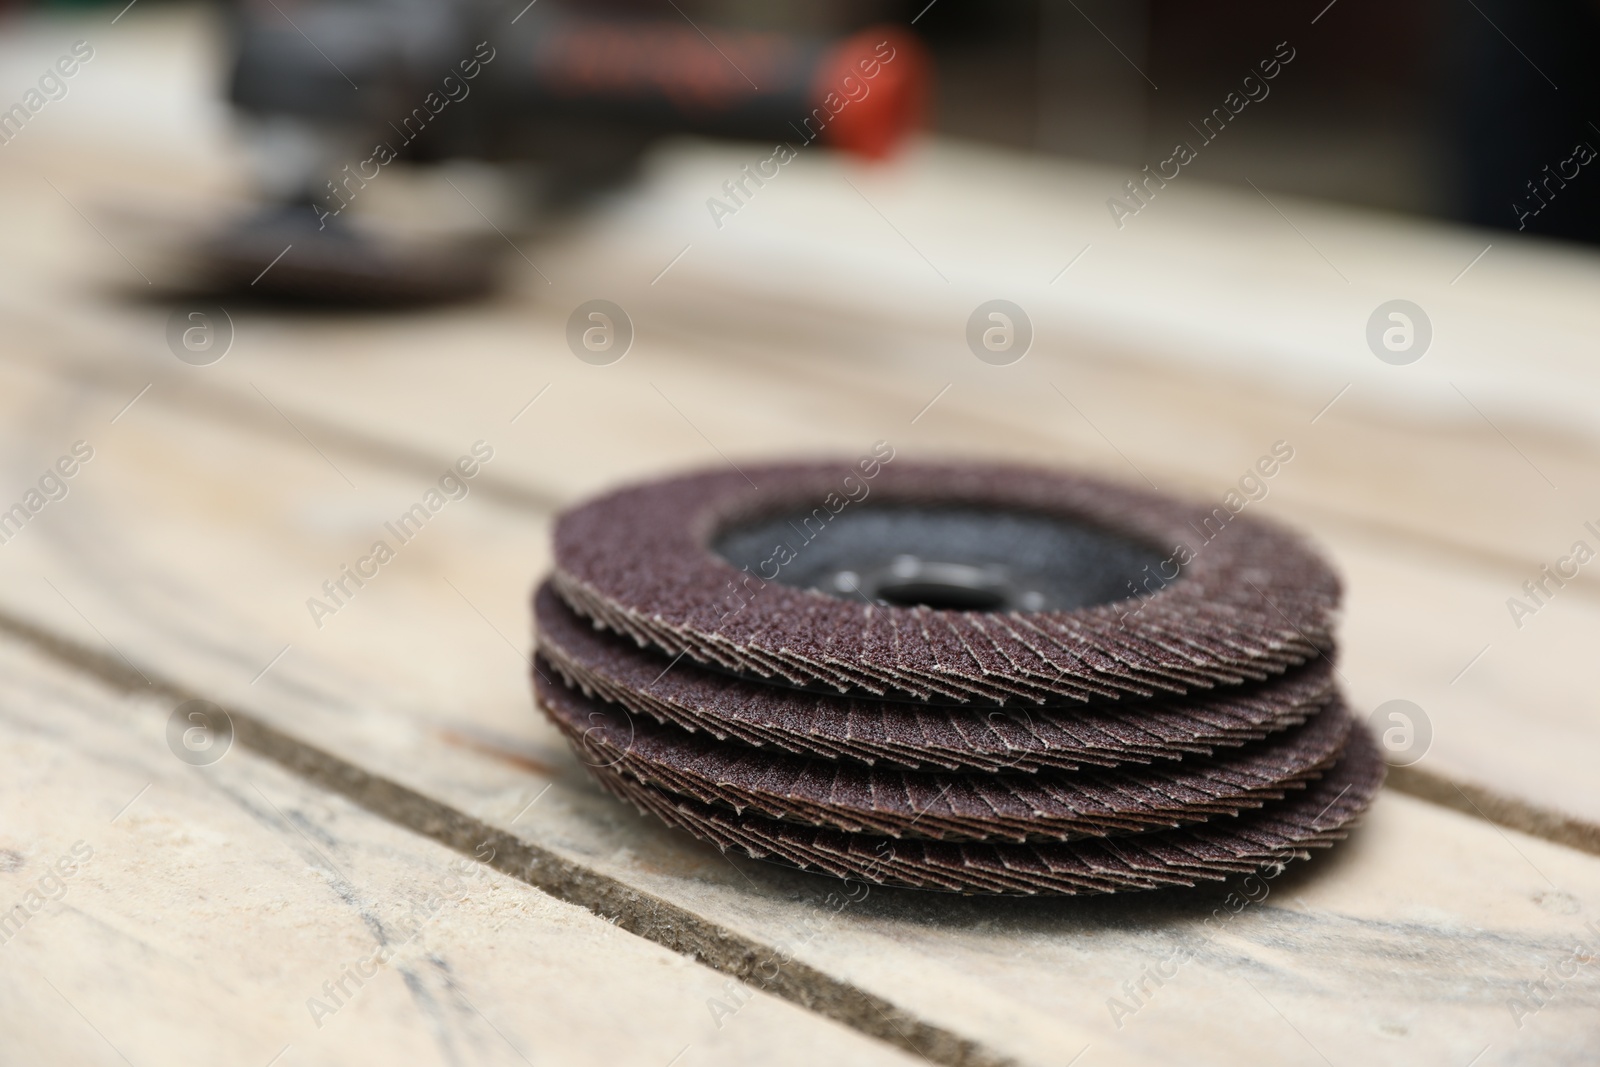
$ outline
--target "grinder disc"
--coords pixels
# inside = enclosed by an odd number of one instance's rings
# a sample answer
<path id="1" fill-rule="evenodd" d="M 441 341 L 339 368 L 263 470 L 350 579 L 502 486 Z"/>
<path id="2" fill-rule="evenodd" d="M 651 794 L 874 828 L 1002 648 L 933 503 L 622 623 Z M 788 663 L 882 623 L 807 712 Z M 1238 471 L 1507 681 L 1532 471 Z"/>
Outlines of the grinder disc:
<path id="1" fill-rule="evenodd" d="M 882 466 L 870 485 L 850 469 L 823 465 L 779 465 L 685 476 L 614 492 L 564 514 L 555 532 L 555 588 L 574 611 L 663 652 L 754 677 L 851 693 L 960 701 L 1051 703 L 1108 696 L 1179 693 L 1266 678 L 1329 649 L 1339 581 L 1320 557 L 1297 537 L 1265 521 L 1079 476 L 1017 467 L 915 465 Z M 823 586 L 808 581 L 844 548 L 860 556 L 869 550 L 874 528 L 903 532 L 938 524 L 921 556 L 883 542 L 880 561 L 853 558 Z M 741 566 L 717 552 L 716 542 L 735 553 L 760 532 L 776 533 L 780 525 L 792 534 Z M 1008 561 L 1027 549 L 1046 566 L 1021 574 Z M 862 574 L 873 575 L 875 597 L 859 587 Z M 851 483 L 871 493 L 848 504 Z"/>
<path id="2" fill-rule="evenodd" d="M 563 686 L 536 682 L 539 699 L 552 719 L 575 744 L 586 746 L 591 764 L 611 767 L 660 791 L 739 812 L 749 809 L 769 818 L 856 832 L 970 841 L 1062 840 L 1131 833 L 1182 825 L 1258 807 L 1302 786 L 1337 760 L 1351 725 L 1342 701 L 1334 701 L 1303 725 L 1213 759 L 1074 773 L 1012 774 L 917 772 L 763 752 L 639 719 Z"/>
<path id="3" fill-rule="evenodd" d="M 589 767 L 604 788 L 645 812 L 722 848 L 836 876 L 904 887 L 974 893 L 1079 895 L 1193 885 L 1309 857 L 1310 850 L 1325 848 L 1342 838 L 1382 784 L 1385 768 L 1373 741 L 1363 730 L 1355 729 L 1339 762 L 1307 787 L 1255 811 L 1193 826 L 1133 835 L 1064 842 L 990 843 L 944 842 L 851 833 L 770 819 L 748 811 L 737 813 L 645 785 L 611 767 Z"/>
<path id="4" fill-rule="evenodd" d="M 360 230 L 337 220 L 320 220 L 308 204 L 292 204 L 267 208 L 236 221 L 203 241 L 194 251 L 198 264 L 197 288 L 207 293 L 332 306 L 405 306 L 451 302 L 479 297 L 491 291 L 499 261 L 499 247 L 479 237 L 463 236 L 401 239 Z"/>
<path id="5" fill-rule="evenodd" d="M 716 738 L 803 755 L 917 769 L 1029 771 L 1143 763 L 1207 755 L 1299 724 L 1333 698 L 1332 665 L 1324 656 L 1264 683 L 1210 691 L 1190 697 L 1049 707 L 975 708 L 862 698 L 765 685 L 701 668 L 685 657 L 677 662 L 598 629 L 571 612 L 546 582 L 534 599 L 540 654 L 565 682 L 639 715 Z"/>

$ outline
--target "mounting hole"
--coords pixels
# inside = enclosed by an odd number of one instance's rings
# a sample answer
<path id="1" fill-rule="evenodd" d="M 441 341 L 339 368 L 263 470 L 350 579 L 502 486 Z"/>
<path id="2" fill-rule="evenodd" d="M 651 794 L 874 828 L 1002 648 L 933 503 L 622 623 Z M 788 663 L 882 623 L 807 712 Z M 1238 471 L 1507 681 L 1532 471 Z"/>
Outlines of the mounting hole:
<path id="1" fill-rule="evenodd" d="M 714 552 L 763 579 L 860 602 L 956 611 L 992 612 L 1065 610 L 1127 598 L 1163 560 L 1159 550 L 1116 532 L 1062 516 L 958 506 L 878 505 L 830 514 L 825 510 L 757 519 L 720 532 L 712 543 Z"/>

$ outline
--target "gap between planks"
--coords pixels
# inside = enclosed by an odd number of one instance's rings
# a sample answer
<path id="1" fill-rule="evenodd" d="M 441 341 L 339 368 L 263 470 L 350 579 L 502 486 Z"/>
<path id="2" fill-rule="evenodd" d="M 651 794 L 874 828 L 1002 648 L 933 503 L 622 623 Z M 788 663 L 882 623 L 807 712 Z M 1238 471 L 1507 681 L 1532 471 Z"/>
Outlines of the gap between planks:
<path id="1" fill-rule="evenodd" d="M 1600 826 L 1526 802 L 1479 783 L 1463 781 L 1417 766 L 1390 766 L 1386 785 L 1399 791 L 1479 820 L 1490 822 L 1600 857 Z"/>
<path id="2" fill-rule="evenodd" d="M 345 797 L 376 816 L 441 843 L 466 856 L 478 858 L 485 842 L 494 848 L 491 866 L 560 900 L 580 906 L 630 932 L 748 985 L 945 1067 L 1012 1067 L 1016 1061 L 970 1038 L 926 1020 L 873 993 L 793 959 L 771 979 L 756 975 L 760 965 L 778 956 L 779 947 L 733 931 L 694 912 L 507 833 L 461 811 L 292 736 L 234 705 L 225 708 L 233 724 L 235 742 L 315 785 Z M 0 631 L 123 694 L 158 695 L 181 703 L 199 697 L 196 693 L 150 669 L 141 670 L 0 610 Z"/>
<path id="3" fill-rule="evenodd" d="M 311 431 L 320 442 L 348 457 L 389 469 L 434 479 L 452 460 L 428 452 L 290 407 L 294 423 L 274 407 L 264 407 L 243 393 L 188 381 L 168 380 L 146 403 L 173 408 L 185 414 L 199 416 L 230 429 L 247 429 L 271 440 L 301 439 L 295 426 Z M 147 378 L 112 365 L 101 365 L 55 352 L 48 360 L 18 353 L 22 346 L 0 354 L 0 360 L 101 392 Z M 473 481 L 474 490 L 512 507 L 549 515 L 568 504 L 550 492 L 484 473 Z"/>

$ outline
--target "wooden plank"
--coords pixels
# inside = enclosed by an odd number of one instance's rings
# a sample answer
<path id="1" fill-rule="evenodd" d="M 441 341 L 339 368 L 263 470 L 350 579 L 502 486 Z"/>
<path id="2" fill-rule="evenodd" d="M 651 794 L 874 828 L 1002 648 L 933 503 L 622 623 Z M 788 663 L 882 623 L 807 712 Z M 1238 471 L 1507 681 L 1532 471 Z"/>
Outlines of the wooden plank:
<path id="1" fill-rule="evenodd" d="M 103 642 L 123 651 L 157 682 L 209 695 L 256 729 L 259 748 L 393 818 L 460 847 L 494 828 L 521 876 L 732 974 L 752 975 L 777 953 L 791 956 L 771 990 L 942 1062 L 1065 1062 L 1089 1045 L 1108 1062 L 1170 1059 L 1179 1048 L 1200 1063 L 1264 1054 L 1275 1060 L 1466 1061 L 1489 1045 L 1483 1064 L 1530 1056 L 1573 1063 L 1592 1030 L 1593 991 L 1571 982 L 1519 1031 L 1507 1005 L 1571 952 L 1600 900 L 1600 861 L 1402 797 L 1384 796 L 1356 841 L 1326 860 L 1288 875 L 1211 939 L 1205 921 L 1221 900 L 1211 892 L 1085 902 L 977 901 L 883 891 L 845 909 L 829 905 L 830 881 L 728 858 L 658 827 L 598 793 L 527 703 L 524 594 L 544 562 L 539 518 L 482 497 L 449 509 L 320 632 L 297 618 L 301 597 L 369 538 L 372 525 L 421 491 L 421 482 L 351 459 L 340 466 L 363 490 L 354 495 L 310 446 L 217 433 L 209 420 L 154 406 L 120 420 L 64 505 L 6 547 L 4 609 L 70 634 L 69 656 L 136 689 L 146 685 Z M 56 392 L 37 379 L 26 405 L 40 425 L 60 430 L 116 408 L 104 394 Z M 1186 946 L 1197 958 L 1129 1017 L 1113 1019 L 1111 999 Z M 514 800 L 548 784 L 536 818 L 509 822 Z M 313 635 L 252 681 L 296 625 Z M 27 397 L 24 379 L 9 371 L 7 396 Z M 74 610 L 38 579 L 49 576 L 76 605 Z"/>
<path id="2" fill-rule="evenodd" d="M 908 455 L 955 452 L 1080 465 L 1216 500 L 1278 439 L 1293 443 L 1297 455 L 1256 508 L 1317 534 L 1349 581 L 1344 672 L 1352 697 L 1365 709 L 1399 697 L 1419 703 L 1434 722 L 1427 771 L 1485 795 L 1508 823 L 1600 850 L 1600 790 L 1583 764 L 1595 727 L 1571 651 L 1600 635 L 1600 581 L 1584 570 L 1537 619 L 1512 620 L 1506 601 L 1586 534 L 1583 500 L 1600 497 L 1600 468 L 1580 441 L 1523 441 L 1541 468 L 1568 488 L 1558 495 L 1489 426 L 1430 432 L 1410 422 L 1345 415 L 1339 405 L 1321 417 L 1265 390 L 1122 363 L 1041 355 L 1025 383 L 983 381 L 981 364 L 913 425 L 911 419 L 942 387 L 937 378 L 889 378 L 864 364 L 868 353 L 768 340 L 744 350 L 668 337 L 614 367 L 592 368 L 570 357 L 550 316 L 510 308 L 444 314 L 420 323 L 356 320 L 330 339 L 317 323 L 240 318 L 240 358 L 196 371 L 164 353 L 113 373 L 92 351 L 51 357 L 132 397 L 154 381 L 142 404 L 185 408 L 323 449 L 427 476 L 492 426 L 506 444 L 478 490 L 542 513 L 623 476 L 739 456 L 858 450 L 886 436 Z M 1528 743 L 1506 743 L 1502 724 L 1509 713 L 1528 725 Z M 453 351 L 450 340 L 470 329 L 479 341 L 470 354 Z M 309 368 L 302 353 L 319 345 L 338 356 Z M 40 338 L 13 351 L 22 353 L 51 351 Z M 517 350 L 529 344 L 538 352 L 539 371 Z M 153 337 L 161 326 L 147 314 L 140 328 Z M 1532 743 L 1551 735 L 1574 743 Z"/>
<path id="3" fill-rule="evenodd" d="M 472 859 L 417 837 L 239 747 L 202 766 L 183 763 L 169 749 L 167 701 L 115 692 L 15 642 L 0 641 L 0 737 L 14 769 L 5 798 L 1 885 L 7 897 L 1 1006 L 9 1058 L 17 1062 L 334 1064 L 388 1058 L 415 1063 L 669 1063 L 813 1062 L 818 1054 L 860 1064 L 910 1063 L 909 1057 L 758 991 L 726 986 L 726 979 L 493 869 L 487 846 Z M 728 1000 L 739 1005 L 736 1021 L 707 1010 Z"/>

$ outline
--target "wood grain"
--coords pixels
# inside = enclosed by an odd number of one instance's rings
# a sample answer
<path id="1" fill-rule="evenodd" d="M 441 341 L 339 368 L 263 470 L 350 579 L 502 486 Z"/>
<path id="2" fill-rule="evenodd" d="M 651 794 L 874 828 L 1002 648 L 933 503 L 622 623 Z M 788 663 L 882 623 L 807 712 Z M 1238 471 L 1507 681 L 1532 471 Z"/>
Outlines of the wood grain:
<path id="1" fill-rule="evenodd" d="M 5 914 L 0 1010 L 10 1062 L 340 1064 L 385 1058 L 412 1063 L 683 1063 L 814 1062 L 817 1055 L 860 1064 L 910 1063 L 908 1057 L 764 993 L 743 987 L 499 872 L 483 839 L 459 854 L 398 827 L 262 758 L 243 742 L 206 766 L 187 765 L 170 752 L 166 729 L 172 703 L 161 696 L 120 693 L 13 641 L 0 641 L 0 738 L 13 769 L 3 801 L 0 872 Z M 709 1008 L 737 1004 L 733 1016 Z"/>
<path id="2" fill-rule="evenodd" d="M 1110 1063 L 1163 1058 L 1199 1039 L 1216 1063 L 1248 1053 L 1316 1060 L 1294 1027 L 1330 1058 L 1396 1062 L 1432 1058 L 1508 1062 L 1516 1056 L 1570 1057 L 1586 1036 L 1593 1007 L 1586 987 L 1575 982 L 1519 1031 L 1507 1005 L 1578 939 L 1600 900 L 1600 861 L 1402 797 L 1385 796 L 1354 840 L 1327 860 L 1291 873 L 1211 939 L 1205 921 L 1223 900 L 1209 893 L 1094 902 L 978 902 L 884 891 L 841 910 L 827 902 L 837 883 L 728 858 L 653 824 L 597 792 L 553 732 L 531 712 L 525 681 L 525 591 L 544 563 L 541 520 L 491 498 L 451 504 L 380 578 L 316 631 L 299 597 L 365 544 L 371 527 L 424 486 L 353 458 L 340 466 L 382 509 L 352 508 L 337 538 L 322 528 L 353 495 L 307 443 L 216 433 L 210 419 L 152 405 L 140 419 L 122 418 L 74 492 L 71 537 L 19 538 L 8 546 L 6 611 L 67 634 L 74 661 L 135 690 L 147 684 L 117 653 L 173 693 L 207 695 L 259 729 L 257 749 L 392 819 L 462 850 L 495 830 L 516 875 L 714 967 L 759 983 L 765 961 L 789 954 L 770 991 L 943 1063 L 1064 1062 L 1090 1044 Z M 114 408 L 103 395 L 65 392 L 36 376 L 28 408 L 51 427 Z M 1196 959 L 1131 1017 L 1113 1018 L 1111 1000 L 1132 1003 L 1120 987 L 1187 947 Z M 536 815 L 510 823 L 516 799 L 550 784 Z M 27 397 L 27 376 L 10 369 L 7 396 Z M 296 646 L 252 683 L 281 644 Z M 37 580 L 46 575 L 76 607 Z"/>

